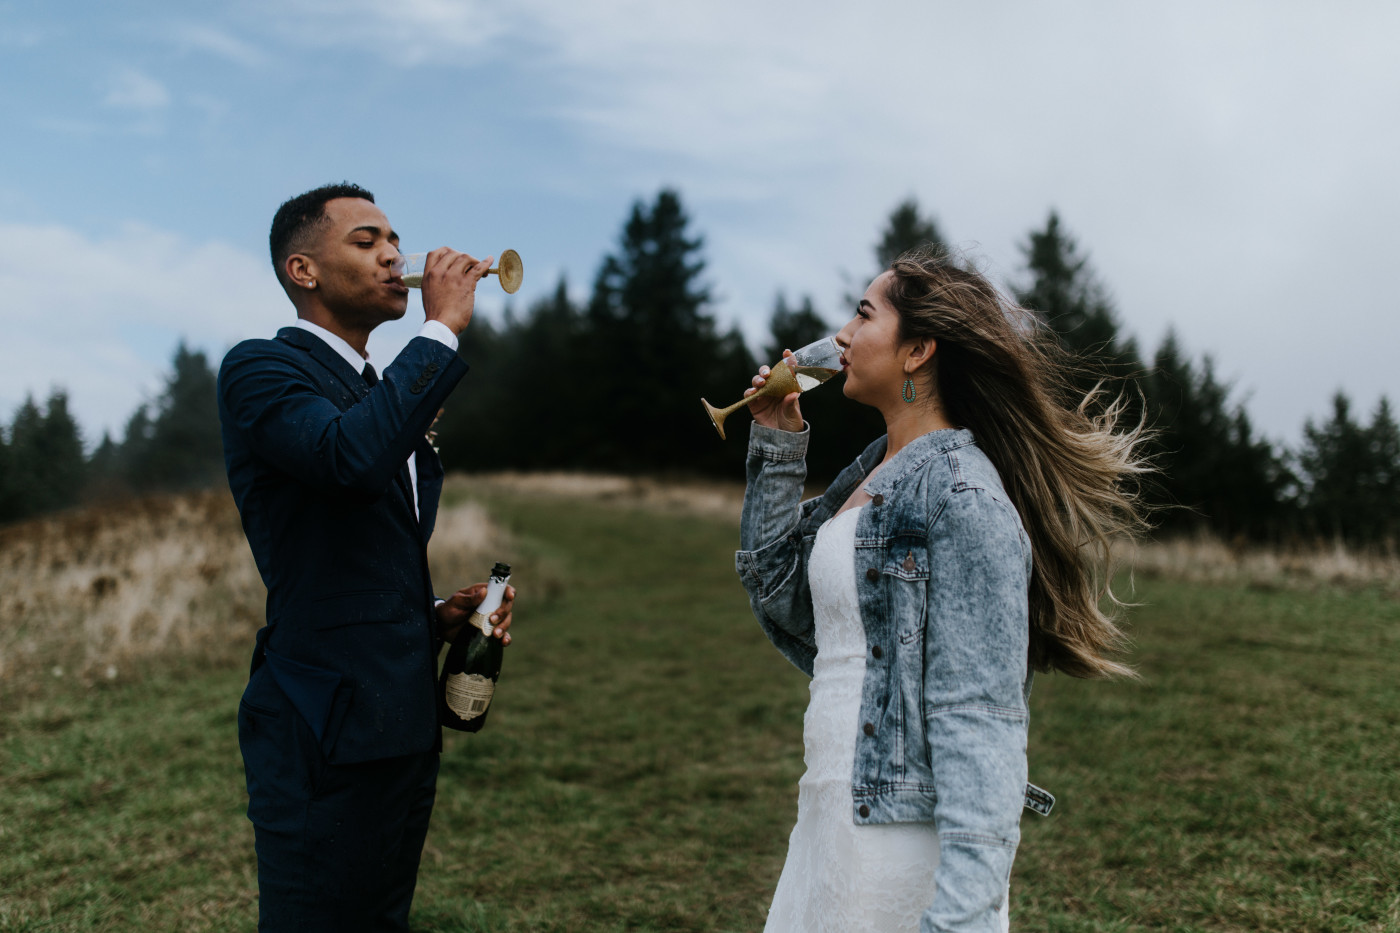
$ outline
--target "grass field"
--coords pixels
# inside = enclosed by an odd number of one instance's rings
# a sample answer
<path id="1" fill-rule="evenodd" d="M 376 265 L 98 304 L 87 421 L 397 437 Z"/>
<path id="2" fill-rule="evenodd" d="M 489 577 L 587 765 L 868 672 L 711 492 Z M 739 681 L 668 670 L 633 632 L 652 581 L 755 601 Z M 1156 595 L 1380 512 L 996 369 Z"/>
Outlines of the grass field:
<path id="1" fill-rule="evenodd" d="M 497 555 L 514 563 L 518 622 L 490 723 L 479 736 L 449 734 L 413 918 L 416 931 L 758 931 L 795 816 L 806 680 L 762 640 L 731 568 L 737 521 L 725 497 L 676 499 L 624 482 L 573 496 L 516 485 L 455 483 L 454 499 L 487 494 L 488 523 L 475 510 L 435 558 L 439 582 L 479 577 Z M 1012 885 L 1012 929 L 1031 931 L 1400 931 L 1400 606 L 1392 584 L 1283 585 L 1138 574 L 1133 629 L 1142 683 L 1106 684 L 1040 677 L 1033 697 L 1031 777 L 1060 798 L 1049 819 L 1027 816 Z M 257 888 L 235 730 L 235 707 L 246 673 L 247 621 L 231 615 L 223 633 L 184 636 L 197 650 L 108 649 L 74 663 L 75 646 L 41 639 L 31 601 L 3 618 L 10 648 L 0 700 L 0 930 L 254 930 Z M 180 592 L 189 627 L 219 600 Z M 474 533 L 491 541 L 486 551 L 459 543 Z"/>

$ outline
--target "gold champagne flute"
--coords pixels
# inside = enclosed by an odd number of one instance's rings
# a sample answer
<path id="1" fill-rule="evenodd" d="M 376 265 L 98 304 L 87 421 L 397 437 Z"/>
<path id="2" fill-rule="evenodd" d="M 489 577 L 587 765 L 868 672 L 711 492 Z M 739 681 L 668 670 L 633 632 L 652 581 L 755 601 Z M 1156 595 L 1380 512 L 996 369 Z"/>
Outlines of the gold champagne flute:
<path id="1" fill-rule="evenodd" d="M 514 294 L 519 288 L 523 280 L 523 265 L 518 253 L 512 249 L 506 249 L 500 255 L 497 267 L 488 269 L 486 275 L 497 274 L 502 288 L 509 294 Z M 421 288 L 427 254 L 423 253 L 402 254 L 392 265 L 393 271 L 402 278 L 403 284 L 408 287 Z"/>
<path id="2" fill-rule="evenodd" d="M 739 401 L 724 408 L 716 408 L 702 398 L 702 404 L 721 438 L 725 439 L 723 424 L 728 415 L 762 397 L 782 398 L 793 392 L 805 392 L 821 384 L 842 371 L 841 348 L 834 337 L 825 337 L 800 349 L 772 366 L 764 386 Z"/>

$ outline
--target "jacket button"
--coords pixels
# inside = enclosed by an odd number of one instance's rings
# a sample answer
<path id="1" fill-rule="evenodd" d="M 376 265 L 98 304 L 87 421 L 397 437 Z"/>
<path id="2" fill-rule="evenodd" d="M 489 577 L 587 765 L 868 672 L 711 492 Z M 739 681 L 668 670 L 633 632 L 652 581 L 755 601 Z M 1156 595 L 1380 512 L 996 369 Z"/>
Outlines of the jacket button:
<path id="1" fill-rule="evenodd" d="M 866 805 L 862 804 L 859 808 L 859 815 L 863 818 L 868 818 L 870 814 L 870 808 Z"/>
<path id="2" fill-rule="evenodd" d="M 874 568 L 869 568 L 866 572 L 866 577 L 869 582 L 873 583 L 878 581 L 880 576 L 879 571 Z"/>
<path id="3" fill-rule="evenodd" d="M 871 723 L 868 722 L 863 725 L 863 731 L 866 736 L 873 736 L 875 732 L 875 726 Z"/>
<path id="4" fill-rule="evenodd" d="M 872 655 L 876 659 L 880 659 L 883 653 L 880 646 L 877 645 L 872 647 L 871 651 Z"/>
<path id="5" fill-rule="evenodd" d="M 883 494 L 877 494 L 872 497 L 872 504 L 878 507 L 884 504 L 884 498 Z"/>
<path id="6" fill-rule="evenodd" d="M 916 562 L 911 553 L 903 560 L 903 569 L 907 572 L 911 572 L 915 570 L 916 566 Z"/>

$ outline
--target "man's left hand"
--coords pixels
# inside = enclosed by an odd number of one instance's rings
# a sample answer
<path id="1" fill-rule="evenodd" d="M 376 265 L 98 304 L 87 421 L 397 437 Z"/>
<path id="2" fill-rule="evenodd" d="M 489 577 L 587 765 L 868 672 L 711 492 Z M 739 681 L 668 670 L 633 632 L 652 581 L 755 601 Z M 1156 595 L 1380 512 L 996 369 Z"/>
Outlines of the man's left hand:
<path id="1" fill-rule="evenodd" d="M 445 639 L 450 643 L 455 639 L 476 608 L 485 598 L 487 587 L 486 583 L 478 583 L 458 591 L 436 607 L 437 618 Z M 509 631 L 516 592 L 513 586 L 507 585 L 502 603 L 498 609 L 490 615 L 493 626 L 493 636 L 501 639 L 504 646 L 512 643 Z"/>

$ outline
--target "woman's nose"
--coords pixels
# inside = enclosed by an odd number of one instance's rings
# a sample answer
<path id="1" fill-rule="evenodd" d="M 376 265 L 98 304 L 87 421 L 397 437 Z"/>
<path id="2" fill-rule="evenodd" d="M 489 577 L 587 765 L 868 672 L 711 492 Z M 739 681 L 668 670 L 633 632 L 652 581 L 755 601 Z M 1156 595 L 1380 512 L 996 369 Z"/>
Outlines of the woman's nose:
<path id="1" fill-rule="evenodd" d="M 850 341 L 854 327 L 853 327 L 855 319 L 853 319 L 835 336 L 835 340 L 843 350 L 850 346 Z"/>

